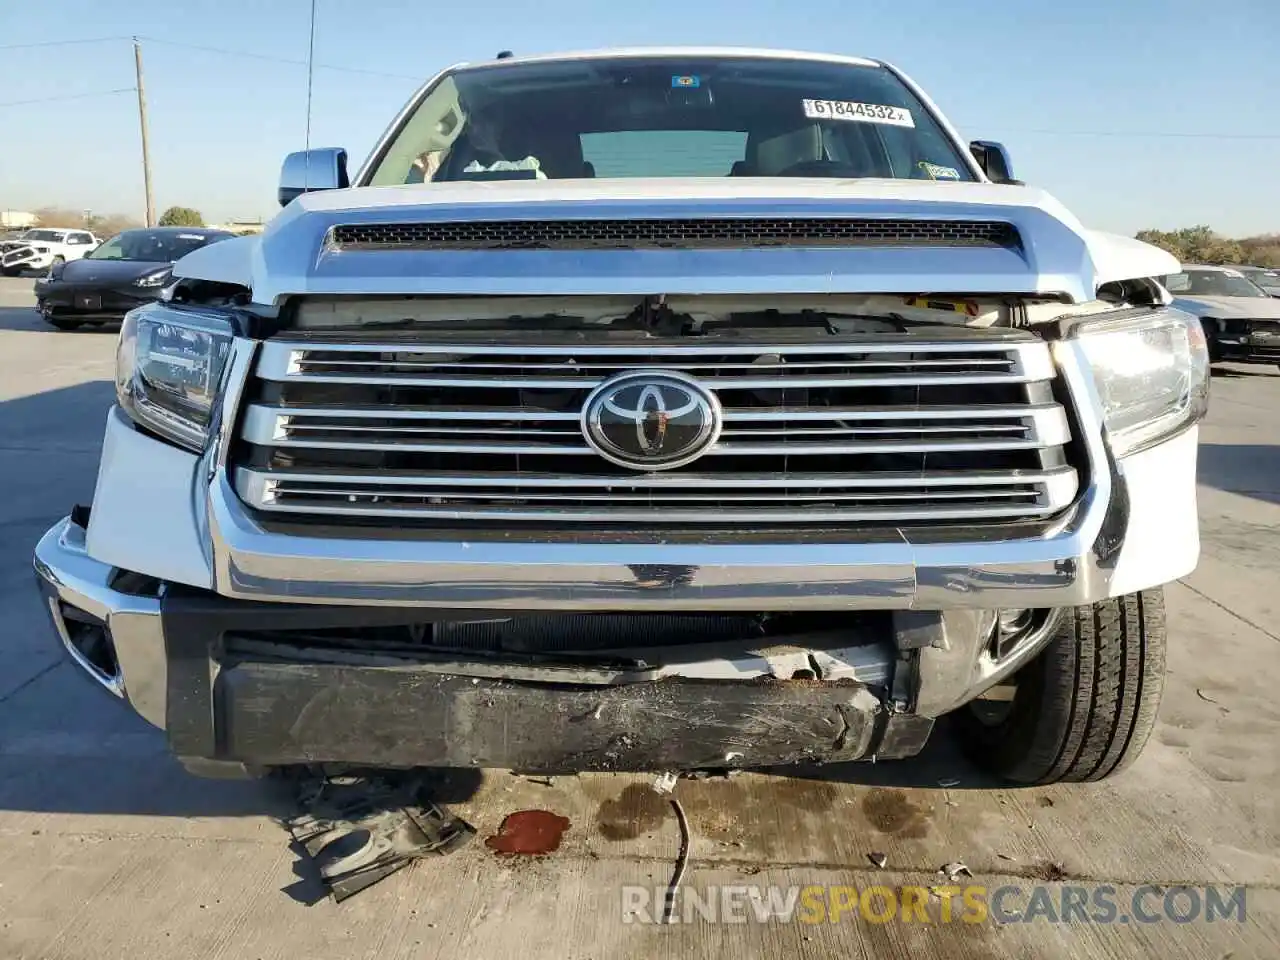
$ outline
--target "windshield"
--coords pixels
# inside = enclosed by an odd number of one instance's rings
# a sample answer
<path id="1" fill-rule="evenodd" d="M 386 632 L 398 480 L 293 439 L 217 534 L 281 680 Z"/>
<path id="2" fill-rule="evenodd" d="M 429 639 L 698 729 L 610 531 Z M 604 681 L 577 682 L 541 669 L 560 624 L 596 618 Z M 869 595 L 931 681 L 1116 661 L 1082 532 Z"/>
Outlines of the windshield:
<path id="1" fill-rule="evenodd" d="M 189 253 L 211 242 L 222 239 L 228 235 L 196 232 L 164 232 L 140 229 L 123 232 L 110 239 L 87 255 L 87 259 L 104 260 L 132 260 L 154 262 L 174 262 Z"/>
<path id="2" fill-rule="evenodd" d="M 1182 273 L 1166 276 L 1164 286 L 1175 295 L 1191 295 L 1256 298 L 1269 296 L 1240 272 L 1235 270 L 1187 270 Z"/>
<path id="3" fill-rule="evenodd" d="M 976 179 L 955 146 L 920 102 L 893 73 L 883 67 L 799 60 L 657 57 L 577 60 L 490 66 L 456 71 L 435 85 L 374 160 L 369 184 L 392 185 L 429 181 L 659 177 L 801 176 L 957 180 Z"/>
<path id="4" fill-rule="evenodd" d="M 1275 271 L 1261 268 L 1245 268 L 1240 271 L 1250 280 L 1260 286 L 1271 286 L 1280 285 L 1280 274 Z"/>
<path id="5" fill-rule="evenodd" d="M 34 229 L 36 230 L 30 230 L 23 234 L 21 239 L 28 241 L 64 242 L 65 238 L 65 233 L 59 231 Z"/>

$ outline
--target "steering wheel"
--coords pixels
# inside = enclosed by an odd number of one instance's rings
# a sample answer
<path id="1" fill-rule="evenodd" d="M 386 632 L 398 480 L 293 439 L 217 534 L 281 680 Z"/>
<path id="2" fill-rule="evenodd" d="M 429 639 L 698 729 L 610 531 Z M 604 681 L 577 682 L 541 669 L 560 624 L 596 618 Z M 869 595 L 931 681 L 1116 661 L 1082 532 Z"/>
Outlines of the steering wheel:
<path id="1" fill-rule="evenodd" d="M 775 176 L 792 177 L 859 177 L 864 175 L 860 168 L 849 162 L 829 159 L 814 159 L 801 161 L 790 165 L 779 171 Z"/>

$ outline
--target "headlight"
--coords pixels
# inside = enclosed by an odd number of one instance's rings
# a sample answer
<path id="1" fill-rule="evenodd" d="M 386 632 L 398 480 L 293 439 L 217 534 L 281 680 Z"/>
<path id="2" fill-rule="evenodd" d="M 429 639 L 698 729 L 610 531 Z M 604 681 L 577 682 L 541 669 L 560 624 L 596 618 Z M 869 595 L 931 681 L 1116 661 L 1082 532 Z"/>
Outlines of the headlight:
<path id="1" fill-rule="evenodd" d="M 207 441 L 215 402 L 232 341 L 232 329 L 225 319 L 211 312 L 154 304 L 136 309 L 125 315 L 117 348 L 116 383 L 118 402 L 135 422 L 186 448 L 199 452 Z"/>
<path id="2" fill-rule="evenodd" d="M 170 277 L 170 270 L 165 270 L 159 272 L 143 276 L 134 281 L 134 285 L 146 288 L 151 288 L 163 286 Z"/>
<path id="3" fill-rule="evenodd" d="M 1173 309 L 1151 317 L 1084 324 L 1076 335 L 1092 370 L 1113 452 L 1119 457 L 1153 445 L 1200 419 L 1207 409 L 1210 375 L 1209 358 L 1204 333 L 1197 318 Z"/>

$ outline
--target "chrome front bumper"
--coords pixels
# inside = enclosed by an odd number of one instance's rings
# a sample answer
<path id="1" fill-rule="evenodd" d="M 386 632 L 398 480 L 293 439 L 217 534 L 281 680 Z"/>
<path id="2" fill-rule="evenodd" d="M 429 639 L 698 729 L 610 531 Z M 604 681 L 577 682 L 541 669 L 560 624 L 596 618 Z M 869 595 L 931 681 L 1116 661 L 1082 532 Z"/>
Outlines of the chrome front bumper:
<path id="1" fill-rule="evenodd" d="M 149 596 L 131 592 L 118 570 L 87 555 L 83 528 L 67 517 L 48 532 L 36 546 L 35 572 L 57 636 L 67 655 L 96 683 L 167 733 L 172 751 L 184 760 L 255 766 L 325 761 L 389 765 L 478 765 L 541 769 L 680 769 L 736 758 L 732 765 L 913 755 L 922 745 L 934 718 L 972 699 L 1026 662 L 1051 638 L 1047 627 L 995 662 L 974 613 L 895 613 L 892 630 L 877 638 L 851 632 L 845 648 L 811 635 L 772 638 L 766 645 L 698 643 L 615 652 L 621 658 L 604 662 L 505 663 L 488 657 L 429 652 L 391 668 L 375 655 L 306 660 L 228 652 L 223 637 L 268 626 L 298 629 L 416 620 L 424 611 L 251 603 L 160 585 Z M 590 708 L 599 720 L 608 705 L 611 721 L 589 724 L 590 736 L 556 726 Z M 517 738 L 494 720 L 494 698 L 501 698 L 525 726 Z M 636 739 L 636 723 L 661 705 L 664 729 Z M 914 689 L 912 710 L 887 709 L 885 697 Z M 900 652 L 923 645 L 915 684 Z M 751 748 L 726 754 L 724 744 L 749 743 Z M 635 747 L 618 754 L 617 742 Z M 630 670 L 616 665 L 633 658 Z"/>
<path id="2" fill-rule="evenodd" d="M 140 715 L 159 728 L 165 728 L 167 689 L 166 651 L 161 624 L 161 602 L 158 597 L 129 594 L 111 585 L 117 570 L 90 557 L 85 548 L 85 531 L 68 518 L 59 522 L 42 537 L 35 550 L 34 566 L 42 597 L 63 647 L 72 660 L 100 686 L 116 697 L 126 699 Z M 113 662 L 107 664 L 90 659 L 74 632 L 85 628 L 106 630 Z"/>

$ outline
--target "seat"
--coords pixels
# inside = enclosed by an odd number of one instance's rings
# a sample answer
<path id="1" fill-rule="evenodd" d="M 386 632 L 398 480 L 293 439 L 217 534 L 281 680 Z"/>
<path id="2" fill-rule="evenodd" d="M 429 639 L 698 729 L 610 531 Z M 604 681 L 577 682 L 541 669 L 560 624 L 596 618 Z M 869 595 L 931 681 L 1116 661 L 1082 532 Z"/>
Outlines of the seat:
<path id="1" fill-rule="evenodd" d="M 594 168 L 584 160 L 580 138 L 574 132 L 545 128 L 520 127 L 503 131 L 502 144 L 504 157 L 511 160 L 519 160 L 531 155 L 538 159 L 540 169 L 549 179 L 574 179 L 594 177 Z"/>
<path id="2" fill-rule="evenodd" d="M 747 137 L 745 166 L 751 172 L 734 175 L 775 176 L 795 164 L 826 159 L 821 130 L 816 124 L 807 124 L 798 128 L 780 131 L 773 131 L 763 134 L 759 131 L 752 130 Z"/>

